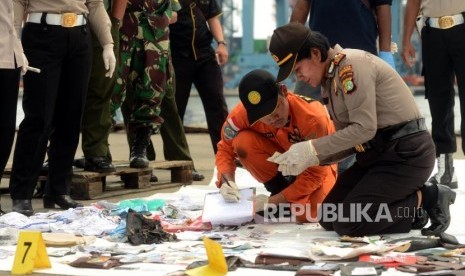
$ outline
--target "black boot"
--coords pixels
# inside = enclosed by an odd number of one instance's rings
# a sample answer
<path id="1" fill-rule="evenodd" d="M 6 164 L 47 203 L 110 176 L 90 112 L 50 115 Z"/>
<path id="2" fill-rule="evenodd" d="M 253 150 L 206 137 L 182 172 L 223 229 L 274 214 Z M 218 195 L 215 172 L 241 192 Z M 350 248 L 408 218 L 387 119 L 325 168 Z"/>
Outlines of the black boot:
<path id="1" fill-rule="evenodd" d="M 87 171 L 98 172 L 102 173 L 107 172 L 115 172 L 116 170 L 112 163 L 111 162 L 107 157 L 91 157 L 89 158 L 85 158 L 85 163 L 84 170 Z"/>
<path id="2" fill-rule="evenodd" d="M 429 179 L 429 182 L 435 184 L 440 184 L 445 185 L 453 189 L 458 188 L 458 183 L 453 164 L 453 153 L 444 153 L 446 154 L 441 154 L 437 157 L 438 171 L 436 174 Z"/>
<path id="3" fill-rule="evenodd" d="M 84 169 L 85 165 L 85 159 L 83 156 L 82 158 L 74 159 L 73 162 L 73 166 L 77 168 Z"/>
<path id="4" fill-rule="evenodd" d="M 428 236 L 434 235 L 436 236 L 446 231 L 449 226 L 451 220 L 449 206 L 454 203 L 457 194 L 448 187 L 444 185 L 438 184 L 425 183 L 424 187 L 421 189 L 423 202 L 423 207 L 430 217 L 431 225 L 427 228 L 422 229 L 422 234 Z"/>
<path id="5" fill-rule="evenodd" d="M 27 216 L 32 216 L 33 214 L 33 210 L 31 200 L 23 199 L 13 199 L 12 201 L 13 205 L 12 206 L 12 210 L 13 212 L 17 212 Z"/>
<path id="6" fill-rule="evenodd" d="M 44 195 L 43 200 L 43 202 L 44 208 L 51 209 L 55 208 L 55 204 L 57 205 L 62 209 L 66 209 L 64 210 L 71 208 L 83 207 L 83 204 L 80 203 L 75 201 L 68 195 L 59 195 L 55 196 L 49 195 Z"/>
<path id="7" fill-rule="evenodd" d="M 204 180 L 205 176 L 199 172 L 194 168 L 192 171 L 193 182 L 194 181 L 200 181 Z"/>
<path id="8" fill-rule="evenodd" d="M 151 129 L 148 127 L 140 127 L 135 130 L 135 135 L 134 140 L 131 147 L 130 158 L 130 168 L 147 168 L 149 165 L 149 161 L 147 158 L 147 147 L 149 143 L 151 133 Z"/>

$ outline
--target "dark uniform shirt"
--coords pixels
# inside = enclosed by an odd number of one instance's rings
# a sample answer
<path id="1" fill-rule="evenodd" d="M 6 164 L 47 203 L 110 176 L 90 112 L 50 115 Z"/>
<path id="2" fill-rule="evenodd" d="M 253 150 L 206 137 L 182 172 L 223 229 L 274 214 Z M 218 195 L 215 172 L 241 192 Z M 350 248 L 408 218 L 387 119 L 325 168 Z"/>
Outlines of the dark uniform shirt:
<path id="1" fill-rule="evenodd" d="M 217 16 L 222 13 L 219 6 L 215 0 L 179 0 L 182 7 L 178 12 L 178 18 L 176 23 L 170 25 L 170 39 L 172 52 L 196 59 L 196 60 L 208 55 L 215 55 L 214 51 L 211 46 L 213 36 L 207 24 L 207 20 Z"/>
<path id="2" fill-rule="evenodd" d="M 367 52 L 356 49 L 342 49 L 338 44 L 329 53 L 329 58 L 333 60 L 326 74 L 326 81 L 323 85 L 322 97 L 328 102 L 327 107 L 336 128 L 337 132 L 331 135 L 313 140 L 313 144 L 318 154 L 322 156 L 330 156 L 366 142 L 374 137 L 378 129 L 379 129 L 422 117 L 410 90 L 396 71 L 380 58 Z"/>
<path id="3" fill-rule="evenodd" d="M 377 55 L 377 47 L 376 40 L 378 36 L 377 22 L 374 14 L 374 10 L 376 6 L 388 4 L 392 5 L 392 0 L 311 0 L 311 6 L 309 24 L 311 30 L 320 32 L 328 38 L 331 46 L 338 44 L 345 48 L 361 49 Z M 370 9 L 364 2 L 369 3 Z"/>

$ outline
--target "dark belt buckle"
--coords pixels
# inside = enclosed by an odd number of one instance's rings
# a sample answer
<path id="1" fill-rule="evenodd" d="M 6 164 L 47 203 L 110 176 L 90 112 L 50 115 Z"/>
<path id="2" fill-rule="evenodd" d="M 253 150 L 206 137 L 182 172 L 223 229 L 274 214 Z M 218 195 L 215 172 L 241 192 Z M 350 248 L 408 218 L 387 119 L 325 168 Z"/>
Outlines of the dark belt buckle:
<path id="1" fill-rule="evenodd" d="M 364 152 L 365 152 L 365 146 L 363 144 L 359 144 L 354 147 L 355 151 L 359 153 Z"/>

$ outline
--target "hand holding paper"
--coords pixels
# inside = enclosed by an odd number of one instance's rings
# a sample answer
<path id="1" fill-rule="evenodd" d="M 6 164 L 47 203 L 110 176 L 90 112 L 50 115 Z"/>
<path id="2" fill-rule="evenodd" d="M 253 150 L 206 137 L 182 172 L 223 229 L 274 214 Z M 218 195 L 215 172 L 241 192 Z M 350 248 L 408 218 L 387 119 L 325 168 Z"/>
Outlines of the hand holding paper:
<path id="1" fill-rule="evenodd" d="M 313 145 L 311 140 L 309 141 L 305 141 L 294 144 L 289 148 L 289 150 L 274 159 L 273 162 L 279 164 L 278 170 L 282 172 L 283 175 L 297 175 L 303 172 L 307 167 L 315 166 L 319 164 L 319 160 L 315 149 Z M 273 158 L 274 154 L 271 158 Z"/>
<path id="2" fill-rule="evenodd" d="M 27 73 L 28 69 L 28 67 L 29 63 L 27 58 L 25 54 L 23 52 L 22 54 L 23 64 L 21 68 L 21 74 L 24 75 Z"/>
<path id="3" fill-rule="evenodd" d="M 226 202 L 230 202 L 232 203 L 239 202 L 241 198 L 238 187 L 234 181 L 225 181 L 227 182 L 223 182 L 220 188 L 220 192 Z"/>

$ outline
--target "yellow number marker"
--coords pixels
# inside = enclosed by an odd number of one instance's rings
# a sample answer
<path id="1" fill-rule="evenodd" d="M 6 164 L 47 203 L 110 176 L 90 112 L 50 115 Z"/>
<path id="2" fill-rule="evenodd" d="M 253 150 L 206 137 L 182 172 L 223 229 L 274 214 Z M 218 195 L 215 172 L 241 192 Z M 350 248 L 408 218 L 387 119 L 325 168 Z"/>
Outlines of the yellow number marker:
<path id="1" fill-rule="evenodd" d="M 221 244 L 210 239 L 206 237 L 203 240 L 207 255 L 208 259 L 208 265 L 203 266 L 192 269 L 186 271 L 186 274 L 193 276 L 219 276 L 226 275 L 228 271 L 226 260 L 224 256 Z"/>
<path id="2" fill-rule="evenodd" d="M 11 273 L 14 274 L 31 274 L 34 268 L 50 268 L 51 266 L 50 262 L 42 236 L 41 232 L 24 231 L 20 232 L 15 254 L 13 266 Z"/>

